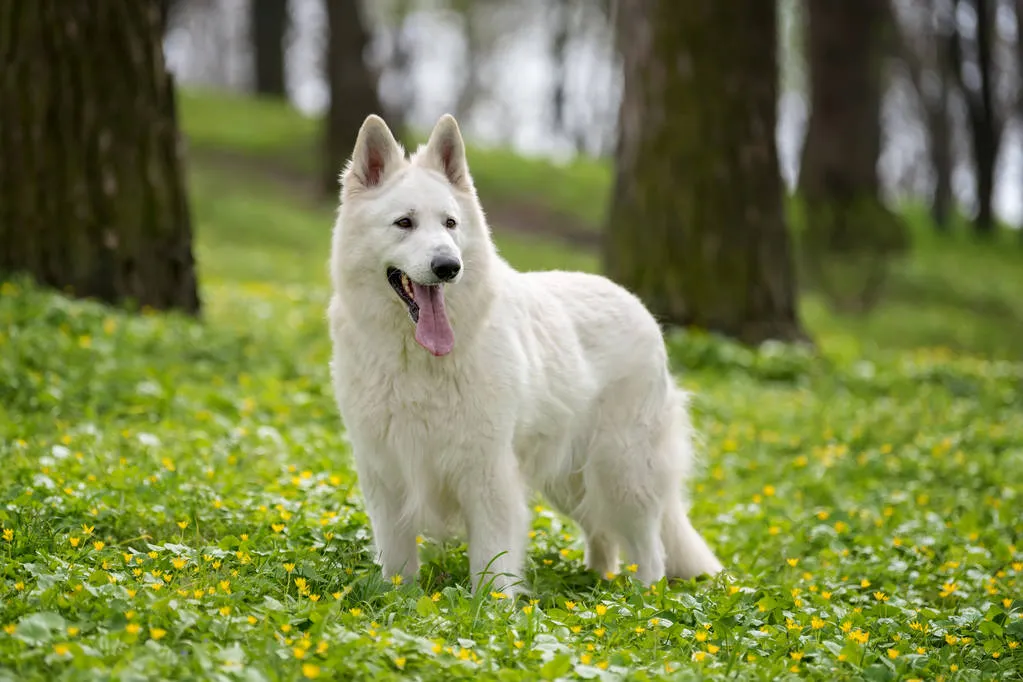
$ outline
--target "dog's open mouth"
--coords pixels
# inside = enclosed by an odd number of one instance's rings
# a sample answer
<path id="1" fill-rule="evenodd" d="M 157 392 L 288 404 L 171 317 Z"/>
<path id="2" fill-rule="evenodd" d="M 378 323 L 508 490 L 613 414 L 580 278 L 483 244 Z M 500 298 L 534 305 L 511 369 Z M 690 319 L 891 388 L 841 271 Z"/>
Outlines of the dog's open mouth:
<path id="1" fill-rule="evenodd" d="M 415 339 L 423 347 L 436 356 L 442 356 L 450 353 L 454 345 L 454 334 L 446 313 L 443 284 L 425 285 L 417 283 L 396 267 L 388 267 L 387 272 L 388 282 L 406 306 L 410 317 L 416 326 Z"/>

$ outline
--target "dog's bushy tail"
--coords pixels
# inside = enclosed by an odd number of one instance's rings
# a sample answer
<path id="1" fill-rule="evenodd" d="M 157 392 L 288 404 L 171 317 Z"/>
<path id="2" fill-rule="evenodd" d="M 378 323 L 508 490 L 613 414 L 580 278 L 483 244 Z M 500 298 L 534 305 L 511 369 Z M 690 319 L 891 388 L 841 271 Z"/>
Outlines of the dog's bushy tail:
<path id="1" fill-rule="evenodd" d="M 665 568 L 667 576 L 687 579 L 703 574 L 713 575 L 722 570 L 722 565 L 703 538 L 692 525 L 688 516 L 688 485 L 697 463 L 695 447 L 696 435 L 693 430 L 689 409 L 689 394 L 675 384 L 671 378 L 673 394 L 669 427 L 665 431 L 665 442 L 661 445 L 672 450 L 679 488 L 666 505 L 661 524 L 661 536 L 666 558 Z"/>

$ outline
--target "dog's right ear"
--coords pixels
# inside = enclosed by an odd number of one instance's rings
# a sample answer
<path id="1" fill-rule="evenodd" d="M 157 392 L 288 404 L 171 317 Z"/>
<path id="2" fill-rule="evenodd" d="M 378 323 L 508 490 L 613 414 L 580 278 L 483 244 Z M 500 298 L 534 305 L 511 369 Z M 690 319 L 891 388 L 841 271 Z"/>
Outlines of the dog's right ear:
<path id="1" fill-rule="evenodd" d="M 404 157 L 404 152 L 394 137 L 384 120 L 375 114 L 370 114 L 365 120 L 359 131 L 351 158 L 344 171 L 341 178 L 343 190 L 369 189 L 380 185 L 387 176 L 396 169 Z"/>

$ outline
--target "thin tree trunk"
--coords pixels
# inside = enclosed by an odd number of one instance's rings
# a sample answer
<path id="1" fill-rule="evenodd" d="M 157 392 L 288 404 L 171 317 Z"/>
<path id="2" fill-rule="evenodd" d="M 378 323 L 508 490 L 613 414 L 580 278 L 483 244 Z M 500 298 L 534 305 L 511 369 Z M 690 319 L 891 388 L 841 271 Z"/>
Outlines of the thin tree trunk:
<path id="1" fill-rule="evenodd" d="M 614 193 L 604 243 L 605 272 L 640 296 L 664 323 L 710 329 L 754 344 L 767 339 L 793 340 L 806 338 L 797 317 L 795 277 L 782 207 L 782 189 L 775 138 L 777 95 L 777 21 L 774 3 L 757 0 L 692 0 L 683 4 L 672 0 L 620 0 L 617 17 L 619 44 L 623 59 L 625 84 L 620 116 Z"/>
<path id="2" fill-rule="evenodd" d="M 810 76 L 810 116 L 800 171 L 800 194 L 806 209 L 804 252 L 807 272 L 817 286 L 824 288 L 832 303 L 840 308 L 867 309 L 876 302 L 885 274 L 885 255 L 903 249 L 906 238 L 902 224 L 884 207 L 880 199 L 876 167 L 881 149 L 882 62 L 887 30 L 891 28 L 887 0 L 861 0 L 854 3 L 832 0 L 808 0 L 808 57 Z"/>
<path id="3" fill-rule="evenodd" d="M 288 19 L 288 0 L 250 0 L 250 27 L 251 45 L 254 62 L 254 89 L 257 94 L 274 97 L 283 98 L 286 94 L 284 47 L 284 37 Z"/>
<path id="4" fill-rule="evenodd" d="M 178 308 L 196 314 L 200 309 L 191 242 L 191 223 L 182 173 L 172 80 L 164 66 L 159 0 L 106 0 L 100 4 L 38 0 L 0 3 L 0 135 L 0 273 L 27 272 L 41 283 L 110 302 L 132 301 L 155 308 Z"/>
<path id="5" fill-rule="evenodd" d="M 977 213 L 973 222 L 975 234 L 981 237 L 991 236 L 995 230 L 993 207 L 994 174 L 1001 138 L 1003 123 L 994 108 L 993 83 L 992 43 L 995 17 L 994 6 L 987 0 L 973 0 L 972 5 L 977 15 L 977 23 L 975 47 L 980 76 L 980 89 L 972 89 L 963 81 L 962 68 L 964 61 L 962 38 L 957 28 L 952 34 L 951 47 L 951 58 L 954 64 L 954 74 L 967 105 L 967 111 L 970 122 L 970 136 L 973 155 L 977 200 Z"/>
<path id="6" fill-rule="evenodd" d="M 327 117 L 324 168 L 322 175 L 322 187 L 329 196 L 338 193 L 341 170 L 351 154 L 357 133 L 366 116 L 372 114 L 383 115 L 375 80 L 364 61 L 364 55 L 369 39 L 361 14 L 358 1 L 330 1 L 326 2 L 329 31 L 329 44 L 327 54 L 327 73 L 331 96 Z"/>

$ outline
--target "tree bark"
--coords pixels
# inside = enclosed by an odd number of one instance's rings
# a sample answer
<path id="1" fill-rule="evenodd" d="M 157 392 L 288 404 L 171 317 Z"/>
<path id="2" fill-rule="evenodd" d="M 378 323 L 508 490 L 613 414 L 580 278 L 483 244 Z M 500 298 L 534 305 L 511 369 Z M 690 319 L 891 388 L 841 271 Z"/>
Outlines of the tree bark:
<path id="1" fill-rule="evenodd" d="M 853 3 L 842 0 L 808 0 L 808 55 L 810 82 L 810 116 L 800 170 L 800 194 L 805 210 L 806 225 L 803 237 L 806 271 L 816 285 L 823 288 L 835 307 L 863 310 L 876 303 L 886 272 L 886 256 L 901 251 L 907 243 L 904 227 L 881 202 L 876 168 L 881 149 L 882 62 L 887 31 L 892 28 L 887 0 L 862 0 Z"/>
<path id="2" fill-rule="evenodd" d="M 974 233 L 981 238 L 991 236 L 995 230 L 993 207 L 994 174 L 1004 123 L 995 108 L 993 89 L 993 56 L 992 52 L 995 29 L 995 6 L 986 0 L 972 0 L 971 4 L 977 16 L 976 37 L 973 45 L 980 77 L 980 88 L 971 88 L 963 79 L 962 67 L 965 61 L 963 39 L 958 27 L 954 27 L 950 42 L 952 70 L 966 103 L 968 117 L 970 122 L 970 138 L 973 157 L 977 205 L 977 213 L 973 220 Z M 968 0 L 957 0 L 961 6 Z"/>
<path id="3" fill-rule="evenodd" d="M 257 94 L 284 99 L 286 93 L 284 46 L 284 36 L 288 18 L 288 0 L 251 0 L 250 11 L 250 27 L 251 45 L 254 62 L 254 87 Z"/>
<path id="4" fill-rule="evenodd" d="M 916 0 L 917 11 L 930 17 L 931 27 L 916 27 L 913 31 L 901 30 L 895 55 L 903 60 L 909 70 L 912 84 L 920 101 L 927 135 L 928 154 L 934 174 L 934 187 L 931 203 L 931 216 L 937 232 L 948 232 L 951 227 L 951 214 L 954 207 L 951 182 L 953 161 L 950 115 L 950 93 L 952 86 L 950 50 L 951 33 L 954 29 L 951 8 L 947 10 L 936 0 Z"/>
<path id="5" fill-rule="evenodd" d="M 327 1 L 329 37 L 327 57 L 327 75 L 331 95 L 326 124 L 325 164 L 322 176 L 322 185 L 327 195 L 336 195 L 339 188 L 339 177 L 343 167 L 351 155 L 358 130 L 368 114 L 384 115 L 376 87 L 376 81 L 365 63 L 364 56 L 369 40 L 368 32 L 363 22 L 358 2 L 352 0 L 343 2 Z"/>
<path id="6" fill-rule="evenodd" d="M 0 3 L 0 145 L 0 273 L 27 272 L 41 283 L 112 303 L 129 301 L 159 309 L 175 308 L 197 314 L 200 308 L 192 249 L 192 232 L 180 157 L 173 84 L 164 64 L 161 25 L 161 3 L 157 0 L 106 0 L 100 4 L 38 0 Z"/>
<path id="7" fill-rule="evenodd" d="M 672 0 L 620 0 L 616 22 L 625 78 L 620 115 L 614 192 L 604 242 L 604 265 L 608 275 L 637 294 L 664 324 L 704 328 L 754 344 L 769 339 L 789 340 L 806 339 L 797 316 L 797 289 L 783 211 L 783 194 L 775 140 L 777 93 L 777 21 L 774 3 L 761 0 L 692 0 L 683 4 Z"/>

